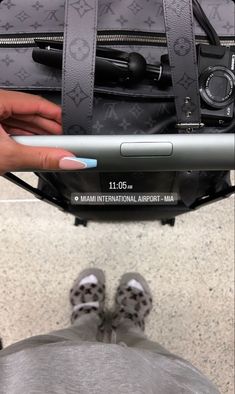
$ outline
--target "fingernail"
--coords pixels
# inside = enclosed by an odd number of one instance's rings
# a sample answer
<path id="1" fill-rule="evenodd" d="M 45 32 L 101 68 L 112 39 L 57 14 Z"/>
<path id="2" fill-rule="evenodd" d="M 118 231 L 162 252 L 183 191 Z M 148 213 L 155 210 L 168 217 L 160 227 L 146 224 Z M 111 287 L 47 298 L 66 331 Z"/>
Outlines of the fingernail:
<path id="1" fill-rule="evenodd" d="M 97 160 L 93 159 L 83 158 L 69 157 L 65 157 L 60 160 L 59 165 L 60 169 L 68 170 L 72 170 L 81 169 L 79 170 L 85 169 L 96 168 L 97 166 Z"/>

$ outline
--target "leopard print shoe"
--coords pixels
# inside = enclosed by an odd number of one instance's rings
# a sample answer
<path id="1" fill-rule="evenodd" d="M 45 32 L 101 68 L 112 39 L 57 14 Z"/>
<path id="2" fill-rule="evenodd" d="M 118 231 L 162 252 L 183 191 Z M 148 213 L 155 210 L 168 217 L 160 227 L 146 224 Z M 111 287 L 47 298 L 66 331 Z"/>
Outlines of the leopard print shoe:
<path id="1" fill-rule="evenodd" d="M 150 288 L 145 280 L 140 274 L 136 273 L 128 273 L 123 275 L 116 293 L 115 302 L 115 310 L 112 317 L 112 328 L 115 329 L 125 320 L 128 320 L 132 322 L 134 326 L 139 327 L 143 332 L 145 328 L 145 319 L 149 314 L 152 308 L 152 302 L 153 302 Z"/>
<path id="2" fill-rule="evenodd" d="M 77 319 L 81 316 L 85 314 L 95 313 L 99 316 L 101 321 L 100 325 L 102 325 L 104 318 L 105 291 L 105 276 L 102 270 L 96 269 L 86 269 L 78 277 L 70 291 L 70 302 L 73 309 L 71 317 L 71 322 L 72 324 L 76 323 Z"/>

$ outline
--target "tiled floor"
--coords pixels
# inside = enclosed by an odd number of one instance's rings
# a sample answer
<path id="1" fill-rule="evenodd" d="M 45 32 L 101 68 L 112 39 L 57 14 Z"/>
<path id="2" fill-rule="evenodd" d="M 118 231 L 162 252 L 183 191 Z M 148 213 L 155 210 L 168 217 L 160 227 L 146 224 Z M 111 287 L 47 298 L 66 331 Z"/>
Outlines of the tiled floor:
<path id="1" fill-rule="evenodd" d="M 155 306 L 147 328 L 149 336 L 171 350 L 183 356 L 191 361 L 217 383 L 222 393 L 234 394 L 233 377 L 233 351 L 234 247 L 234 198 L 230 198 L 196 212 L 183 216 L 177 220 L 175 228 L 161 226 L 158 222 L 148 223 L 106 224 L 89 223 L 88 228 L 74 228 L 72 218 L 41 202 L 34 200 L 24 192 L 0 178 L 0 332 L 5 346 L 20 339 L 66 326 L 69 322 L 68 291 L 73 280 L 80 270 L 88 266 L 102 267 L 107 273 L 109 304 L 119 276 L 126 271 L 136 270 L 145 275 L 150 283 L 154 296 Z M 30 201 L 14 201 L 19 199 L 30 199 Z"/>

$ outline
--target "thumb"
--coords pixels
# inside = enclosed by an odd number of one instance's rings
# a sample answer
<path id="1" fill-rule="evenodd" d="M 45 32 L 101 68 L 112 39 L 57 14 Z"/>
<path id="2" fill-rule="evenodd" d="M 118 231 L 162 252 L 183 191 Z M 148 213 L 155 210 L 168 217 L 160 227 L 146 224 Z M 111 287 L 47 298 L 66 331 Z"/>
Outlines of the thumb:
<path id="1" fill-rule="evenodd" d="M 36 169 L 41 170 L 55 170 L 68 169 L 75 170 L 73 161 L 69 160 L 66 161 L 66 167 L 64 166 L 65 158 L 75 158 L 75 156 L 70 152 L 60 149 L 52 148 L 36 147 L 32 147 L 18 144 L 16 162 L 17 169 L 24 170 Z M 77 161 L 76 166 L 77 169 L 84 169 L 84 164 Z M 68 163 L 71 162 L 71 168 L 69 168 Z"/>

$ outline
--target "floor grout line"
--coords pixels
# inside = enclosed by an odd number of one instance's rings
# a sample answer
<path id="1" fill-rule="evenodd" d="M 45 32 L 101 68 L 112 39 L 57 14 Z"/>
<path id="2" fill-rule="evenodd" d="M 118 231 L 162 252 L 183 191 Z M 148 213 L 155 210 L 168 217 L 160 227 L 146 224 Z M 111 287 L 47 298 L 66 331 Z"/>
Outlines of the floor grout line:
<path id="1" fill-rule="evenodd" d="M 9 203 L 32 203 L 30 202 L 37 203 L 41 203 L 42 201 L 35 199 L 10 199 L 6 200 L 0 200 L 0 204 Z"/>

